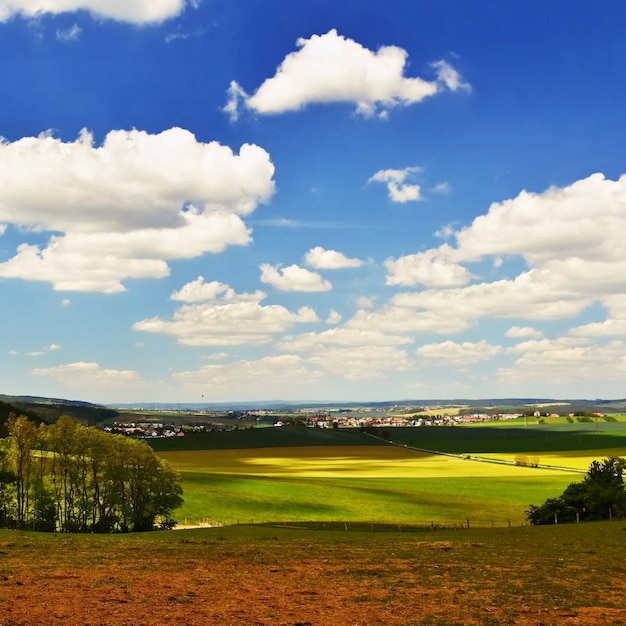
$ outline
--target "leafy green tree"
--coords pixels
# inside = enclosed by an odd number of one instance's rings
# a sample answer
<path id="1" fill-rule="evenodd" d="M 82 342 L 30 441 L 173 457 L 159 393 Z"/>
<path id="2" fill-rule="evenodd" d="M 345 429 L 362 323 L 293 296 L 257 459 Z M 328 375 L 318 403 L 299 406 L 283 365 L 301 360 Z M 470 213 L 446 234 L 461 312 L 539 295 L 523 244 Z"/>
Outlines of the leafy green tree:
<path id="1" fill-rule="evenodd" d="M 0 525 L 5 526 L 12 526 L 14 515 L 15 487 L 16 477 L 11 465 L 9 455 L 9 440 L 0 440 Z"/>
<path id="2" fill-rule="evenodd" d="M 25 526 L 28 518 L 33 452 L 40 434 L 36 425 L 26 417 L 12 414 L 7 421 L 7 428 L 10 435 L 10 448 L 13 465 L 13 471 L 15 475 L 16 494 L 17 522 L 19 526 Z"/>
<path id="3" fill-rule="evenodd" d="M 42 530 L 60 529 L 65 531 L 80 532 L 144 531 L 154 529 L 158 523 L 165 528 L 175 525 L 171 513 L 183 503 L 180 476 L 144 442 L 106 433 L 74 422 L 66 415 L 50 426 L 38 427 L 23 416 L 12 416 L 8 423 L 10 437 L 6 443 L 0 442 L 0 521 L 10 522 L 14 519 L 19 526 Z"/>
<path id="4" fill-rule="evenodd" d="M 62 530 L 79 530 L 75 517 L 75 487 L 76 477 L 75 472 L 76 446 L 75 435 L 77 424 L 68 416 L 61 416 L 56 422 L 47 428 L 47 444 L 52 454 L 50 471 L 54 492 L 59 521 Z"/>
<path id="5" fill-rule="evenodd" d="M 57 527 L 57 511 L 53 494 L 51 490 L 47 489 L 44 483 L 39 481 L 35 481 L 32 492 L 32 511 L 29 519 L 28 524 L 33 530 L 41 531 L 54 532 Z"/>
<path id="6" fill-rule="evenodd" d="M 624 490 L 623 474 L 626 467 L 626 459 L 619 457 L 611 457 L 601 462 L 593 461 L 584 480 L 586 487 L 586 506 L 588 519 L 605 519 L 614 515 L 623 516 L 626 512 L 626 494 Z"/>
<path id="7" fill-rule="evenodd" d="M 166 462 L 156 456 L 148 444 L 142 441 L 132 440 L 126 440 L 127 454 L 125 472 L 127 491 L 127 496 L 125 500 L 130 514 L 129 521 L 134 531 L 142 531 L 154 529 L 157 516 L 168 517 L 172 511 L 182 505 L 182 490 L 179 477 Z"/>
<path id="8" fill-rule="evenodd" d="M 550 524 L 583 520 L 598 520 L 626 516 L 626 494 L 623 476 L 626 466 L 626 459 L 619 457 L 611 457 L 600 461 L 593 461 L 582 482 L 570 484 L 559 498 L 551 498 L 547 500 L 540 506 L 531 505 L 526 512 L 528 521 L 535 525 Z"/>

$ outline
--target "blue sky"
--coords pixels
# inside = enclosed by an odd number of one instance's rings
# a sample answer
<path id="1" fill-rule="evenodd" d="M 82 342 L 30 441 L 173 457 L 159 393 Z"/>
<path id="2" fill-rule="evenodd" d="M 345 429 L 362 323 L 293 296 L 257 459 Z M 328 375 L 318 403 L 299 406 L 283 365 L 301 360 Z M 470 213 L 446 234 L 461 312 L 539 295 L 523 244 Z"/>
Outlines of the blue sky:
<path id="1" fill-rule="evenodd" d="M 64 397 L 105 403 L 270 400 L 372 401 L 428 398 L 545 397 L 622 398 L 626 376 L 626 93 L 626 7 L 619 1 L 558 3 L 431 0 L 373 2 L 222 0 L 0 0 L 0 296 L 0 393 Z"/>

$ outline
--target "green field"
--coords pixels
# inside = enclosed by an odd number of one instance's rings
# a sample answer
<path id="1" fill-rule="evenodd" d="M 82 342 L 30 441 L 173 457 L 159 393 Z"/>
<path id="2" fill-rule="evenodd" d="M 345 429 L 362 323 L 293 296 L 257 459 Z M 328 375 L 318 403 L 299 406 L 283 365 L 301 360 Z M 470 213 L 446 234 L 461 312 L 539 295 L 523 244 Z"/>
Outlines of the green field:
<path id="1" fill-rule="evenodd" d="M 184 437 L 160 438 L 147 440 L 153 449 L 158 452 L 164 451 L 187 450 L 212 450 L 258 448 L 348 445 L 365 445 L 380 446 L 385 444 L 378 439 L 366 436 L 357 429 L 330 429 L 308 428 L 304 426 L 291 426 L 287 427 L 278 427 L 244 428 L 233 430 L 191 434 Z"/>
<path id="2" fill-rule="evenodd" d="M 532 453 L 613 449 L 623 449 L 626 454 L 626 423 L 620 422 L 576 423 L 572 424 L 562 423 L 529 424 L 525 427 L 522 421 L 512 425 L 506 422 L 494 422 L 476 425 L 430 428 L 399 428 L 387 429 L 392 439 L 397 442 L 431 450 L 463 454 L 510 453 Z"/>
<path id="3" fill-rule="evenodd" d="M 562 492 L 569 483 L 581 480 L 591 460 L 626 454 L 626 424 L 606 422 L 599 431 L 596 424 L 568 424 L 431 428 L 388 428 L 396 446 L 354 430 L 327 430 L 290 427 L 219 432 L 150 442 L 183 476 L 185 504 L 176 514 L 180 524 L 210 523 L 225 524 L 316 520 L 430 525 L 434 524 L 511 525 L 523 524 L 528 504 L 537 504 Z M 511 462 L 524 457 L 559 469 L 536 468 L 479 461 L 411 449 L 405 446 Z"/>

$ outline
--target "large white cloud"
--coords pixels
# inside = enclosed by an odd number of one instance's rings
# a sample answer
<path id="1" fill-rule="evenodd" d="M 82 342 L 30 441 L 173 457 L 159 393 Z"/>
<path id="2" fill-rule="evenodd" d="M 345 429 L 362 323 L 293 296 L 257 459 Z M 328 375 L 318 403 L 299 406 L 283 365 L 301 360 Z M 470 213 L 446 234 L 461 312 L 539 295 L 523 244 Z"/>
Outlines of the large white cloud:
<path id="1" fill-rule="evenodd" d="M 176 0 L 0 0 L 0 22 L 4 22 L 15 16 L 36 17 L 46 14 L 55 14 L 85 10 L 98 17 L 139 24 L 158 23 L 173 17 L 181 13 L 187 4 L 196 5 L 198 1 Z"/>
<path id="2" fill-rule="evenodd" d="M 172 299 L 187 301 L 192 303 L 182 305 L 174 314 L 172 320 L 164 320 L 158 317 L 143 320 L 135 323 L 132 329 L 139 331 L 167 334 L 175 336 L 180 344 L 192 346 L 229 346 L 249 344 L 264 344 L 270 342 L 274 335 L 284 332 L 296 323 L 311 323 L 320 321 L 314 311 L 308 307 L 302 307 L 295 313 L 279 305 L 261 305 L 260 301 L 266 296 L 263 292 L 238 295 L 226 285 L 205 284 L 201 277 L 173 294 Z M 207 301 L 200 301 L 204 297 Z"/>
<path id="3" fill-rule="evenodd" d="M 416 103 L 445 89 L 454 91 L 469 88 L 456 71 L 444 61 L 435 62 L 432 67 L 436 78 L 430 81 L 415 77 L 405 77 L 404 73 L 407 63 L 407 51 L 395 46 L 383 46 L 373 52 L 351 39 L 341 36 L 334 29 L 325 34 L 298 39 L 296 43 L 298 50 L 287 55 L 272 78 L 267 79 L 252 96 L 248 95 L 239 84 L 233 81 L 229 90 L 229 102 L 224 109 L 233 120 L 237 119 L 241 102 L 251 110 L 261 114 L 272 114 L 299 109 L 311 103 L 330 102 L 356 102 L 358 113 L 368 116 L 376 113 L 384 115 L 391 107 Z"/>
<path id="4" fill-rule="evenodd" d="M 623 252 L 623 242 L 626 238 L 626 175 L 613 182 L 598 173 L 563 188 L 551 188 L 542 193 L 521 192 L 516 198 L 492 205 L 487 213 L 476 218 L 472 224 L 454 233 L 456 246 L 445 244 L 438 248 L 386 261 L 387 284 L 408 286 L 423 285 L 431 288 L 421 292 L 398 294 L 379 311 L 359 313 L 349 324 L 359 327 L 369 323 L 387 332 L 418 330 L 426 326 L 425 321 L 439 319 L 439 332 L 448 332 L 453 319 L 457 321 L 457 330 L 462 330 L 474 320 L 489 316 L 539 320 L 555 320 L 574 317 L 595 301 L 605 305 L 613 316 L 605 323 L 580 327 L 575 334 L 601 335 L 620 334 L 626 317 L 626 307 L 615 303 L 626 290 L 626 263 Z M 468 283 L 477 278 L 464 265 L 488 258 L 494 259 L 493 270 L 508 271 L 503 259 L 519 259 L 527 267 L 512 278 L 505 277 L 487 282 Z"/>
<path id="5" fill-rule="evenodd" d="M 269 264 L 263 264 L 260 266 L 261 272 L 261 281 L 271 285 L 277 289 L 285 291 L 313 292 L 328 291 L 332 289 L 332 285 L 329 281 L 325 280 L 317 273 L 298 266 L 294 264 L 287 267 L 273 266 Z"/>
<path id="6" fill-rule="evenodd" d="M 477 261 L 487 256 L 520 256 L 532 268 L 549 270 L 555 277 L 562 276 L 562 283 L 577 284 L 581 281 L 592 283 L 601 278 L 601 284 L 607 283 L 607 291 L 612 293 L 619 279 L 623 285 L 626 281 L 607 272 L 607 263 L 624 262 L 620 244 L 626 233 L 626 175 L 616 181 L 606 180 L 602 174 L 595 174 L 563 188 L 551 188 L 542 193 L 521 192 L 516 198 L 491 205 L 487 213 L 476 218 L 471 225 L 456 232 L 447 231 L 456 238 L 456 248 L 445 244 L 439 248 L 417 255 L 402 257 L 389 266 L 391 281 L 397 274 L 408 276 L 406 266 L 423 264 L 423 256 L 450 264 Z M 418 270 L 411 284 L 420 284 L 421 276 Z M 472 276 L 467 274 L 466 281 Z"/>
<path id="7" fill-rule="evenodd" d="M 456 234 L 459 261 L 478 259 L 486 255 L 518 254 L 523 256 L 531 266 L 561 259 L 578 258 L 591 261 L 614 261 L 623 259 L 622 251 L 611 244 L 622 240 L 626 225 L 626 175 L 615 181 L 608 180 L 601 174 L 594 174 L 563 188 L 553 187 L 542 193 L 521 192 L 516 198 L 492 204 L 487 213 L 476 218 L 473 223 Z"/>
<path id="8" fill-rule="evenodd" d="M 229 245 L 244 245 L 250 241 L 250 233 L 242 219 L 274 193 L 273 166 L 266 151 L 255 145 L 244 144 L 238 154 L 216 142 L 199 143 L 192 133 L 179 127 L 153 135 L 142 131 L 111 131 L 101 146 L 96 146 L 90 133 L 83 131 L 76 141 L 67 143 L 46 134 L 0 144 L 0 222 L 14 224 L 20 229 L 52 233 L 47 246 L 21 245 L 12 259 L 0 265 L 0 276 L 51 281 L 56 289 L 111 292 L 123 291 L 122 279 L 128 278 L 158 278 L 168 274 L 167 260 L 196 257 L 208 252 L 219 252 Z"/>
<path id="9" fill-rule="evenodd" d="M 565 289 L 554 283 L 549 272 L 531 271 L 520 274 L 513 280 L 503 280 L 473 284 L 465 287 L 445 289 L 430 289 L 419 292 L 408 292 L 395 295 L 382 308 L 372 311 L 360 310 L 345 325 L 350 328 L 375 328 L 383 332 L 445 333 L 458 333 L 470 327 L 482 318 L 494 317 L 536 320 L 556 320 L 575 317 L 594 301 L 590 296 L 571 289 Z"/>

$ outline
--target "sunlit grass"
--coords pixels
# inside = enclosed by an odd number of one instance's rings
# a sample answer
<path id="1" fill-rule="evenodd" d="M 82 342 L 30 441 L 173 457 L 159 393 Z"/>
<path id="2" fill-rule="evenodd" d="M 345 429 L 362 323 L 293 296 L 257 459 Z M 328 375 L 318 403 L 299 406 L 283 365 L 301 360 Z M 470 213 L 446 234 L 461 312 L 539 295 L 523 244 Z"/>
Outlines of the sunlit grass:
<path id="1" fill-rule="evenodd" d="M 163 452 L 158 453 L 181 472 L 189 471 L 200 472 L 307 478 L 438 478 L 463 477 L 467 478 L 496 477 L 516 477 L 522 479 L 532 479 L 538 476 L 564 474 L 564 470 L 539 469 L 500 464 L 490 464 L 452 456 L 431 454 L 390 445 L 385 447 L 301 447 L 280 449 L 272 448 L 240 450 L 184 451 Z"/>
<path id="2" fill-rule="evenodd" d="M 546 425 L 524 428 L 399 428 L 390 430 L 394 441 L 426 449 L 453 452 L 457 455 L 432 454 L 400 445 L 391 445 L 355 432 L 334 431 L 318 433 L 313 429 L 282 429 L 261 435 L 257 432 L 211 434 L 209 443 L 224 445 L 210 450 L 179 450 L 158 452 L 183 474 L 185 505 L 177 514 L 177 520 L 192 523 L 206 519 L 226 524 L 253 521 L 377 521 L 391 523 L 454 523 L 469 519 L 474 524 L 523 524 L 528 507 L 560 494 L 569 483 L 579 481 L 594 459 L 625 455 L 626 430 L 618 424 L 605 424 L 606 431 L 596 432 L 595 424 L 581 424 L 572 429 L 569 425 Z M 469 455 L 507 463 L 471 461 Z M 224 449 L 231 440 L 235 449 Z M 552 467 L 533 468 L 533 463 Z"/>
<path id="3" fill-rule="evenodd" d="M 362 478 L 340 479 L 288 478 L 196 473 L 183 474 L 185 489 L 185 504 L 176 517 L 180 523 L 195 523 L 200 520 L 209 520 L 222 524 L 274 521 L 369 521 L 412 524 L 419 523 L 464 523 L 468 518 L 475 524 L 487 525 L 492 524 L 525 523 L 525 511 L 530 503 L 540 502 L 564 489 L 573 480 L 571 476 L 538 477 L 526 481 L 513 478 L 476 478 L 370 479 Z"/>
<path id="4" fill-rule="evenodd" d="M 190 523 L 206 520 L 227 524 L 254 521 L 316 520 L 373 521 L 397 523 L 434 522 L 460 522 L 469 519 L 476 523 L 523 523 L 527 506 L 559 492 L 580 476 L 563 470 L 552 470 L 474 461 L 450 456 L 429 454 L 397 446 L 378 447 L 338 446 L 317 447 L 165 452 L 160 454 L 182 473 L 186 504 L 176 515 L 180 523 Z"/>

